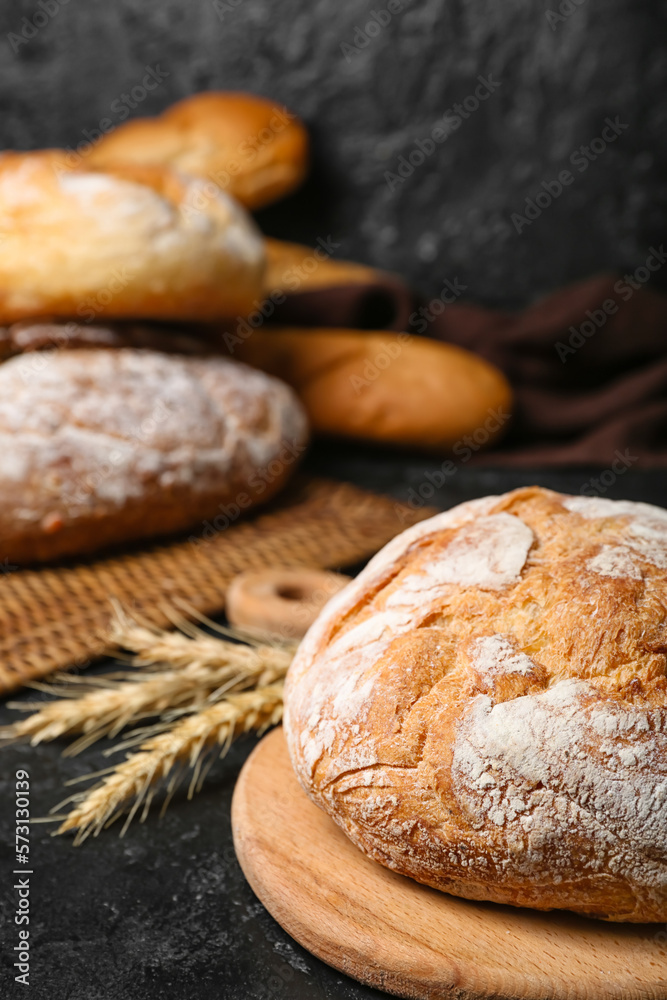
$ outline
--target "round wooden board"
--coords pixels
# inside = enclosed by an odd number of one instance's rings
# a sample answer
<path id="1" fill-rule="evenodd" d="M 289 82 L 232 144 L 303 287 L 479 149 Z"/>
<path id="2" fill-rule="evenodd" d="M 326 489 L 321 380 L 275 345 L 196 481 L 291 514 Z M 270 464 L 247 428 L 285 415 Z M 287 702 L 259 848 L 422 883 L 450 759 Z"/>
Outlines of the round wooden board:
<path id="1" fill-rule="evenodd" d="M 333 822 L 304 795 L 292 771 L 282 731 L 277 728 L 262 740 L 245 764 L 236 786 L 232 809 L 234 841 L 240 864 L 255 894 L 284 929 L 315 956 L 360 981 L 405 998 L 532 998 L 654 1000 L 667 998 L 667 928 L 662 925 L 608 924 L 558 912 L 544 913 L 464 900 L 441 893 L 385 869 L 360 853 Z"/>

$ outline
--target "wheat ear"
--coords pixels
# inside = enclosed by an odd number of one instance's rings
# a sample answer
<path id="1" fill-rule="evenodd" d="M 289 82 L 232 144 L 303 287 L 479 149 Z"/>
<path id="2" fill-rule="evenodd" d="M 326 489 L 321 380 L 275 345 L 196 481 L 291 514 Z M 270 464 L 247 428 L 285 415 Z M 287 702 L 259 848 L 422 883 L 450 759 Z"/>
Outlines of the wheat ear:
<path id="1" fill-rule="evenodd" d="M 104 736 L 112 738 L 127 726 L 148 717 L 185 710 L 195 711 L 231 692 L 254 686 L 264 687 L 284 677 L 292 656 L 288 649 L 259 644 L 253 647 L 209 636 L 198 631 L 193 638 L 180 634 L 144 627 L 119 616 L 112 635 L 119 645 L 138 654 L 132 663 L 139 668 L 166 662 L 170 668 L 93 678 L 63 678 L 63 685 L 34 685 L 58 697 L 45 705 L 31 703 L 11 703 L 10 707 L 25 711 L 37 710 L 27 718 L 0 729 L 0 739 L 28 740 L 34 744 L 76 734 L 84 734 L 63 752 L 67 755 L 74 755 Z M 84 685 L 93 690 L 81 690 Z"/>
<path id="2" fill-rule="evenodd" d="M 115 616 L 107 636 L 112 655 L 118 649 L 129 650 L 134 654 L 132 662 L 135 667 L 148 668 L 158 665 L 168 665 L 174 669 L 183 667 L 195 662 L 205 667 L 218 668 L 226 665 L 258 675 L 262 667 L 279 669 L 289 663 L 296 647 L 294 643 L 263 642 L 244 631 L 220 626 L 201 615 L 200 620 L 235 641 L 208 634 L 170 609 L 164 608 L 179 631 L 168 631 L 147 623 L 141 623 L 129 617 L 119 605 L 115 604 Z M 193 616 L 196 610 L 187 608 Z"/>
<path id="3" fill-rule="evenodd" d="M 121 832 L 121 837 L 143 803 L 142 822 L 145 818 L 157 786 L 168 778 L 166 805 L 178 784 L 184 770 L 192 769 L 188 798 L 202 785 L 205 757 L 214 747 L 221 746 L 220 756 L 224 755 L 236 736 L 251 731 L 262 732 L 281 720 L 283 705 L 283 684 L 278 682 L 255 690 L 228 695 L 225 700 L 177 722 L 169 730 L 146 740 L 136 753 L 130 754 L 94 787 L 67 800 L 77 803 L 55 833 L 62 833 L 76 829 L 75 844 L 79 844 L 92 834 L 96 836 L 106 826 L 118 819 L 130 803 L 134 800 Z"/>

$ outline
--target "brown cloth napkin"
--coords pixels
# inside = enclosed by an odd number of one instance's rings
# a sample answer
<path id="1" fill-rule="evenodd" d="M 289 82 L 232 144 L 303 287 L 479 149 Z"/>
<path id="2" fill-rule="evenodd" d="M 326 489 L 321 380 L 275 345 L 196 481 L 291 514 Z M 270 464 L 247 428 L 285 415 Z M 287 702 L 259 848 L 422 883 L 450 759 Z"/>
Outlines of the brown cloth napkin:
<path id="1" fill-rule="evenodd" d="M 458 301 L 447 303 L 438 298 L 421 304 L 398 277 L 379 274 L 377 282 L 327 288 L 288 296 L 272 319 L 284 324 L 406 330 L 459 345 L 481 355 L 498 366 L 510 380 L 516 395 L 516 414 L 510 431 L 494 451 L 476 458 L 488 465 L 539 466 L 567 464 L 611 465 L 623 461 L 626 467 L 667 466 L 667 297 L 645 285 L 650 269 L 641 267 L 631 275 L 603 274 L 562 288 L 521 311 L 511 312 L 489 309 Z M 453 299 L 455 293 L 444 288 L 442 297 Z"/>

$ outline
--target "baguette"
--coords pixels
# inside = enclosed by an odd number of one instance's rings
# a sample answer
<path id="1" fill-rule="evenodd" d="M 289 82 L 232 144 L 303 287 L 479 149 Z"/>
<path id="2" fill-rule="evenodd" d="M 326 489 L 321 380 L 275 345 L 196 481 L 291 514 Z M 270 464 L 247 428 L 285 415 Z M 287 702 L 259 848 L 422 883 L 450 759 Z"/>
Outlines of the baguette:
<path id="1" fill-rule="evenodd" d="M 513 397 L 508 382 L 500 372 L 484 360 L 457 347 L 406 334 L 324 329 L 284 328 L 256 329 L 247 337 L 228 332 L 222 335 L 235 357 L 282 379 L 294 388 L 306 410 L 313 430 L 318 433 L 439 451 L 449 450 L 472 434 L 477 447 L 493 442 L 509 422 Z"/>
<path id="2" fill-rule="evenodd" d="M 304 245 L 268 238 L 264 241 L 267 260 L 267 268 L 265 278 L 265 296 L 277 291 L 287 294 L 353 284 L 368 284 L 385 277 L 369 267 L 351 261 L 334 259 L 321 247 L 312 248 Z"/>

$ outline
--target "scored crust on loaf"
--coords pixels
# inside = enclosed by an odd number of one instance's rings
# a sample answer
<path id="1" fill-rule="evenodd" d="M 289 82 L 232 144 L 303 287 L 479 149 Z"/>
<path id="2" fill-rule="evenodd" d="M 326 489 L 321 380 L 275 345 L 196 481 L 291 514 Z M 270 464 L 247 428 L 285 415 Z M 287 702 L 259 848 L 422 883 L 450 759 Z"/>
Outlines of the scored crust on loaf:
<path id="1" fill-rule="evenodd" d="M 117 166 L 108 174 L 68 169 L 57 150 L 26 153 L 0 153 L 0 323 L 47 316 L 79 317 L 87 322 L 99 317 L 208 320 L 248 313 L 264 288 L 265 251 L 261 237 L 250 217 L 234 200 L 202 180 L 159 167 Z"/>
<path id="2" fill-rule="evenodd" d="M 279 381 L 229 359 L 170 356 L 151 351 L 121 348 L 117 350 L 76 350 L 16 356 L 0 366 L 0 558 L 18 564 L 97 549 L 111 543 L 193 528 L 203 531 L 205 518 L 214 518 L 226 504 L 235 503 L 239 512 L 273 495 L 294 470 L 305 447 L 307 433 L 304 412 L 291 390 Z"/>
<path id="3" fill-rule="evenodd" d="M 647 504 L 565 496 L 535 487 L 467 503 L 415 526 L 392 541 L 342 593 L 334 597 L 306 637 L 287 676 L 285 726 L 292 761 L 302 786 L 363 851 L 387 867 L 455 895 L 544 909 L 564 908 L 610 920 L 665 921 L 667 912 L 667 511 Z"/>

